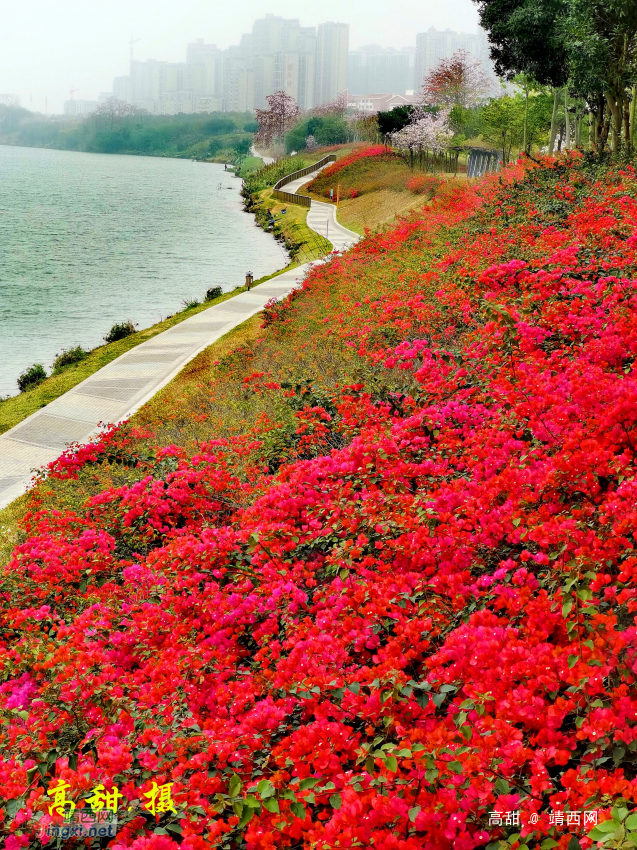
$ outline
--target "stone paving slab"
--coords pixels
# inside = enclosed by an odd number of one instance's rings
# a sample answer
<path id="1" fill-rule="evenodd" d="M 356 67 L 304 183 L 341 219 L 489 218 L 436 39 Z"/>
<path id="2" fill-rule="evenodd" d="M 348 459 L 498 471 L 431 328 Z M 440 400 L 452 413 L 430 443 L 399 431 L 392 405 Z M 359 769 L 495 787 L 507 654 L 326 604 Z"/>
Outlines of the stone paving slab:
<path id="1" fill-rule="evenodd" d="M 248 292 L 244 292 L 189 318 L 125 353 L 66 393 L 0 436 L 0 510 L 29 488 L 35 470 L 55 460 L 70 444 L 87 442 L 101 432 L 100 424 L 116 423 L 127 419 L 173 379 L 190 360 L 226 333 L 260 311 L 271 298 L 282 299 L 301 283 L 312 262 L 283 273 Z M 345 250 L 359 239 L 358 235 L 342 227 L 336 220 L 334 205 L 312 201 L 307 218 L 308 225 L 324 236 L 326 227 L 335 250 Z M 286 186 L 286 191 L 294 192 L 312 177 L 308 176 Z"/>

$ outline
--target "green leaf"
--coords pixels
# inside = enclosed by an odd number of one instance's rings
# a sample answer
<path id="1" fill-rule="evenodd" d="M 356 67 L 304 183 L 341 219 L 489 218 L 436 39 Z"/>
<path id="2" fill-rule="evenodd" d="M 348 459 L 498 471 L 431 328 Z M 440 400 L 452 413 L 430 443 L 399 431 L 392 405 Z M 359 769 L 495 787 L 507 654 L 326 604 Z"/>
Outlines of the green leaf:
<path id="1" fill-rule="evenodd" d="M 181 835 L 183 831 L 183 830 L 182 826 L 178 824 L 173 824 L 171 823 L 166 825 L 166 829 L 179 834 Z"/>
<path id="2" fill-rule="evenodd" d="M 342 796 L 338 793 L 330 796 L 329 801 L 332 808 L 336 809 L 340 809 L 342 802 Z"/>
<path id="3" fill-rule="evenodd" d="M 357 695 L 360 691 L 360 683 L 356 682 L 354 682 L 347 685 L 347 689 L 353 693 Z"/>
<path id="4" fill-rule="evenodd" d="M 257 810 L 253 808 L 246 806 L 244 808 L 238 824 L 238 828 L 242 828 L 246 826 L 251 820 L 254 816 Z"/>
<path id="5" fill-rule="evenodd" d="M 579 656 L 577 655 L 570 655 L 568 658 L 568 665 L 569 669 L 572 669 L 579 660 Z"/>
<path id="6" fill-rule="evenodd" d="M 263 800 L 263 807 L 268 811 L 272 813 L 280 813 L 279 803 L 275 798 L 271 797 Z"/>
<path id="7" fill-rule="evenodd" d="M 273 785 L 269 780 L 264 779 L 259 782 L 256 788 L 257 793 L 259 794 L 262 800 L 273 796 L 276 790 Z"/>
<path id="8" fill-rule="evenodd" d="M 462 773 L 463 769 L 462 764 L 457 761 L 453 761 L 448 763 L 448 768 L 455 773 L 458 774 Z"/>
<path id="9" fill-rule="evenodd" d="M 315 786 L 321 779 L 314 777 L 309 777 L 302 780 L 299 784 L 300 790 L 306 790 Z"/>
<path id="10" fill-rule="evenodd" d="M 572 600 L 570 600 L 563 604 L 562 609 L 562 613 L 563 617 L 566 617 L 570 612 L 572 610 L 573 604 Z"/>
<path id="11" fill-rule="evenodd" d="M 299 818 L 304 819 L 306 815 L 305 808 L 301 802 L 295 802 L 290 804 L 290 809 L 295 816 Z"/>
<path id="12" fill-rule="evenodd" d="M 387 768 L 390 772 L 395 773 L 397 770 L 397 759 L 392 756 L 387 756 L 384 761 Z"/>
<path id="13" fill-rule="evenodd" d="M 594 841 L 599 841 L 609 837 L 609 834 L 601 831 L 596 827 L 588 833 L 587 837 Z"/>
<path id="14" fill-rule="evenodd" d="M 550 838 L 546 838 L 540 845 L 541 850 L 550 850 L 550 848 L 558 847 L 558 842 Z"/>
<path id="15" fill-rule="evenodd" d="M 497 790 L 500 794 L 508 794 L 510 791 L 510 785 L 504 778 L 499 778 L 495 781 L 494 785 Z"/>
<path id="16" fill-rule="evenodd" d="M 609 819 L 597 825 L 596 829 L 603 833 L 610 833 L 616 830 L 621 826 L 620 822 L 613 819 Z"/>
<path id="17" fill-rule="evenodd" d="M 637 829 L 637 813 L 635 813 L 630 815 L 626 818 L 625 825 L 629 830 Z"/>
<path id="18" fill-rule="evenodd" d="M 577 837 L 574 834 L 570 839 L 569 843 L 567 846 L 567 850 L 581 850 L 581 845 Z"/>
<path id="19" fill-rule="evenodd" d="M 415 824 L 415 820 L 417 816 L 421 810 L 421 806 L 416 806 L 412 808 L 411 808 L 408 813 L 409 821 Z"/>
<path id="20" fill-rule="evenodd" d="M 427 705 L 429 701 L 429 695 L 423 691 L 419 691 L 416 695 L 416 701 L 420 708 L 424 709 Z"/>
<path id="21" fill-rule="evenodd" d="M 238 796 L 242 789 L 243 784 L 240 778 L 234 773 L 230 778 L 228 786 L 228 794 L 230 797 L 234 797 Z"/>

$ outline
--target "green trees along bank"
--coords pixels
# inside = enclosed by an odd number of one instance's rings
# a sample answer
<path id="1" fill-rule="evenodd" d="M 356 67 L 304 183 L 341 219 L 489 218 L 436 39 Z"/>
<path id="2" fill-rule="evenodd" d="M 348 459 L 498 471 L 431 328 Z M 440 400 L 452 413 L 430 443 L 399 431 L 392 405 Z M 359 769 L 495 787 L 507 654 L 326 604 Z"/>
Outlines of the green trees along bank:
<path id="1" fill-rule="evenodd" d="M 139 110 L 108 107 L 82 119 L 56 116 L 47 117 L 21 108 L 0 106 L 0 143 L 18 145 L 103 153 L 127 153 L 151 155 L 181 156 L 197 159 L 218 158 L 239 161 L 248 153 L 256 127 L 253 116 L 247 113 L 151 115 Z"/>

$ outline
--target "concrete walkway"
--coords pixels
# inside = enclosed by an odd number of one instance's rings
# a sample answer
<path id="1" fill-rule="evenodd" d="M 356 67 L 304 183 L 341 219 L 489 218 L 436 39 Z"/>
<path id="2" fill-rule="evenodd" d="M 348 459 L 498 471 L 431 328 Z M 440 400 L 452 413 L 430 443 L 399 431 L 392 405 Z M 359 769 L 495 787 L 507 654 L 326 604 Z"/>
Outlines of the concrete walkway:
<path id="1" fill-rule="evenodd" d="M 282 299 L 298 286 L 312 264 L 308 263 L 283 273 L 251 290 L 201 312 L 146 341 L 118 358 L 45 407 L 0 436 L 0 509 L 25 492 L 31 483 L 34 471 L 56 459 L 72 443 L 85 443 L 101 432 L 103 425 L 120 422 L 128 418 L 174 378 L 190 360 L 226 333 L 260 311 L 271 298 Z M 334 205 L 313 202 L 308 214 L 308 225 L 330 240 L 336 250 L 345 250 L 361 237 L 337 224 Z M 293 193 L 314 175 L 288 185 L 285 190 Z"/>

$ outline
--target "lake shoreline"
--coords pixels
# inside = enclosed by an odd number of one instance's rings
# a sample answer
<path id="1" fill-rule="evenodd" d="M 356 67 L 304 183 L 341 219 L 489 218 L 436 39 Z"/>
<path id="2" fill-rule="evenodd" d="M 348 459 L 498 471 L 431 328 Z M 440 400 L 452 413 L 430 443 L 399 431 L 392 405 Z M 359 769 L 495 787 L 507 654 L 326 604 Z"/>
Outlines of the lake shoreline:
<path id="1" fill-rule="evenodd" d="M 201 301 L 210 285 L 221 285 L 226 295 L 242 287 L 248 269 L 261 279 L 290 268 L 290 257 L 273 235 L 259 228 L 254 218 L 248 223 L 235 173 L 222 170 L 221 163 L 205 163 L 218 168 L 199 170 L 199 162 L 192 163 L 192 173 L 184 158 L 138 156 L 136 160 L 125 154 L 94 154 L 89 164 L 83 152 L 12 145 L 0 145 L 0 181 L 9 161 L 8 177 L 0 188 L 0 209 L 5 211 L 4 221 L 0 221 L 0 237 L 10 231 L 12 217 L 22 216 L 22 241 L 14 252 L 18 258 L 12 267 L 6 256 L 12 246 L 0 246 L 0 268 L 5 259 L 0 286 L 0 326 L 5 333 L 4 377 L 0 384 L 0 396 L 11 397 L 18 375 L 32 364 L 34 350 L 39 363 L 51 363 L 56 352 L 79 345 L 89 350 L 102 347 L 98 341 L 111 325 L 128 317 L 143 330 L 154 326 L 164 316 L 181 312 L 180 302 Z M 31 157 L 48 166 L 48 158 L 62 159 L 67 170 L 107 170 L 104 196 L 91 187 L 92 174 L 75 179 L 73 205 L 85 203 L 84 193 L 94 193 L 95 208 L 81 219 L 76 208 L 70 216 L 61 215 L 55 204 L 41 204 L 39 198 L 22 200 L 21 194 L 37 193 L 22 170 L 23 160 Z M 156 200 L 147 187 L 149 175 L 159 187 L 159 214 L 138 226 L 138 220 Z M 133 195 L 136 205 L 122 225 L 119 213 L 117 188 L 125 183 L 121 194 Z M 63 300 L 56 308 L 57 327 L 44 329 L 49 299 Z M 171 214 L 177 224 L 170 244 L 162 237 Z M 88 314 L 92 330 L 89 335 L 83 305 L 90 306 L 96 295 L 100 309 Z M 135 175 L 139 184 L 133 193 L 126 180 L 142 161 L 145 166 Z M 9 346 L 15 341 L 29 352 L 21 362 Z M 29 286 L 38 294 L 35 302 L 22 309 Z M 166 200 L 164 184 L 168 175 L 177 185 Z M 54 263 L 49 256 L 47 238 L 52 234 L 56 256 Z M 127 289 L 117 275 L 122 269 L 132 283 Z M 95 258 L 89 254 L 91 240 L 100 242 Z M 123 236 L 108 237 L 118 227 L 125 229 Z M 15 197 L 25 210 L 12 211 Z M 156 258 L 163 250 L 166 255 L 165 267 Z M 190 231 L 191 217 L 197 238 L 193 243 Z M 66 284 L 73 274 L 78 278 L 71 287 Z M 113 296 L 108 292 L 111 284 L 118 290 Z M 108 207 L 109 193 L 116 208 Z M 68 241 L 67 253 L 59 242 Z M 185 211 L 179 202 L 186 197 Z"/>

